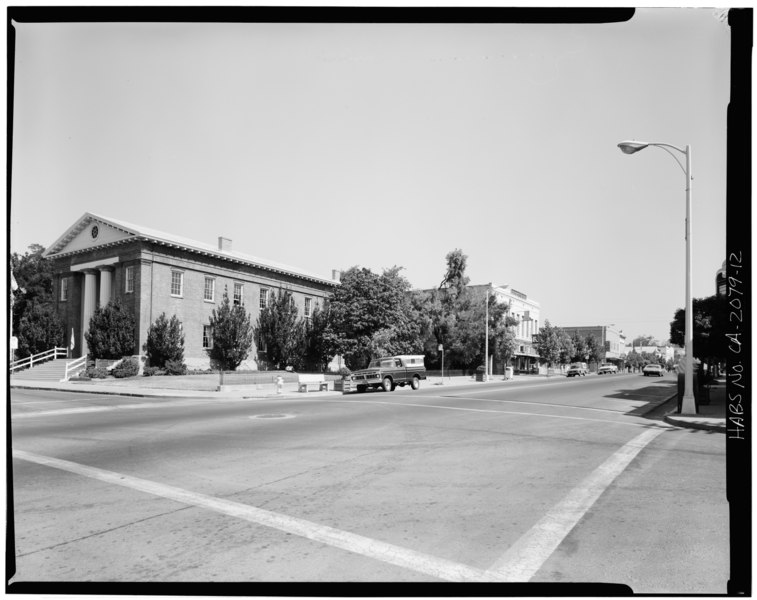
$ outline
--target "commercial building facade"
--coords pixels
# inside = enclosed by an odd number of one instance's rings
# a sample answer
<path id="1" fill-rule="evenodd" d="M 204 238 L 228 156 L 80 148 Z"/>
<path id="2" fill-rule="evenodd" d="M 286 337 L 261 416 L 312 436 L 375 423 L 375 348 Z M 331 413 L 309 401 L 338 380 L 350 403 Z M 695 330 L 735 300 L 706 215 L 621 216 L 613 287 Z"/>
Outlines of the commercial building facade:
<path id="1" fill-rule="evenodd" d="M 585 338 L 589 336 L 593 336 L 604 350 L 604 355 L 602 360 L 622 367 L 622 363 L 626 355 L 626 337 L 621 330 L 617 329 L 612 325 L 597 325 L 593 326 L 576 326 L 560 327 L 571 336 L 577 335 Z"/>
<path id="2" fill-rule="evenodd" d="M 516 349 L 510 365 L 516 373 L 522 372 L 526 373 L 538 370 L 539 366 L 539 355 L 533 343 L 533 338 L 539 331 L 541 323 L 540 318 L 540 303 L 508 285 L 475 285 L 469 287 L 481 295 L 485 294 L 487 287 L 497 300 L 497 302 L 509 304 L 508 315 L 518 320 L 518 325 L 515 326 Z M 499 364 L 495 358 L 491 366 L 491 372 L 497 374 L 504 373 L 504 363 Z"/>
<path id="3" fill-rule="evenodd" d="M 58 313 L 65 326 L 73 357 L 83 356 L 88 350 L 84 335 L 95 309 L 117 299 L 135 316 L 136 326 L 134 354 L 141 354 L 150 325 L 164 312 L 169 319 L 173 314 L 181 321 L 185 340 L 185 362 L 189 368 L 206 368 L 210 365 L 207 350 L 212 342 L 209 319 L 226 292 L 231 302 L 244 306 L 255 324 L 262 308 L 283 290 L 290 292 L 301 316 L 308 319 L 318 305 L 322 307 L 339 282 L 292 267 L 233 251 L 231 240 L 219 236 L 217 246 L 196 241 L 92 213 L 86 213 L 43 253 L 53 266 L 55 300 Z M 265 349 L 255 347 L 241 368 L 256 369 L 265 361 Z"/>

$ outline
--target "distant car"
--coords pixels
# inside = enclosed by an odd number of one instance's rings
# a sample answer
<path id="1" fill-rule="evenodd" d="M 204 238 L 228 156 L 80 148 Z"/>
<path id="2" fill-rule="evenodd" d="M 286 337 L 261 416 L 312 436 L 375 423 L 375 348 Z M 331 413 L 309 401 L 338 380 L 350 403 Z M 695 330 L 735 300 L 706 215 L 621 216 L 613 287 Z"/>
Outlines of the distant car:
<path id="1" fill-rule="evenodd" d="M 661 365 L 657 364 L 649 364 L 644 366 L 642 371 L 644 376 L 654 376 L 652 375 L 660 376 L 664 376 L 665 372 Z"/>
<path id="2" fill-rule="evenodd" d="M 599 375 L 606 374 L 614 374 L 618 372 L 618 367 L 615 365 L 607 363 L 604 363 L 599 366 L 598 373 Z"/>
<path id="3" fill-rule="evenodd" d="M 586 376 L 588 373 L 588 366 L 584 363 L 572 363 L 568 369 L 567 373 L 567 377 L 580 376 Z"/>

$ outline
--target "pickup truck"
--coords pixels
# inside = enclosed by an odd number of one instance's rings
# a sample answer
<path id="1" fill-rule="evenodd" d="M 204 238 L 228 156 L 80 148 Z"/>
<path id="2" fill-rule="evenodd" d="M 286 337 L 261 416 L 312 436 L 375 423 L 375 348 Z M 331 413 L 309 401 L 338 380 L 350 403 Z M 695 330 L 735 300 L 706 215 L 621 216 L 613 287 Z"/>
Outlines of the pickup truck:
<path id="1" fill-rule="evenodd" d="M 364 392 L 369 388 L 380 388 L 386 391 L 393 391 L 398 386 L 410 385 L 412 389 L 417 390 L 420 386 L 420 381 L 426 379 L 426 372 L 423 355 L 398 355 L 398 356 L 378 358 L 372 360 L 366 369 L 355 371 L 346 377 L 355 385 L 358 392 Z"/>

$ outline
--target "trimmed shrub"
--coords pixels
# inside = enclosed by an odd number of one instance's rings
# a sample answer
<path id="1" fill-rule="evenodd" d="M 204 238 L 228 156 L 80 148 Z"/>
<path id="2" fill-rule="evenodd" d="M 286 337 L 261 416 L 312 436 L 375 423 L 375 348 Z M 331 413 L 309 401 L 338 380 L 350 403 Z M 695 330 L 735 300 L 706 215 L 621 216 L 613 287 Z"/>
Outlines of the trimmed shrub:
<path id="1" fill-rule="evenodd" d="M 143 347 L 147 355 L 149 365 L 156 367 L 164 367 L 168 361 L 174 361 L 183 362 L 184 354 L 184 336 L 182 332 L 181 323 L 175 315 L 168 319 L 163 312 L 149 328 L 147 340 Z"/>
<path id="2" fill-rule="evenodd" d="M 138 360 L 132 357 L 124 359 L 119 365 L 112 369 L 111 374 L 117 378 L 123 378 L 136 376 L 139 372 L 139 364 Z"/>
<path id="3" fill-rule="evenodd" d="M 164 372 L 161 368 L 152 366 L 147 366 L 143 368 L 143 375 L 148 376 L 163 375 Z"/>
<path id="4" fill-rule="evenodd" d="M 104 368 L 90 367 L 85 371 L 84 376 L 93 379 L 106 379 L 109 375 L 108 371 Z"/>
<path id="5" fill-rule="evenodd" d="M 172 360 L 168 360 L 165 364 L 165 373 L 168 375 L 185 375 L 187 371 L 186 365 L 182 361 Z"/>

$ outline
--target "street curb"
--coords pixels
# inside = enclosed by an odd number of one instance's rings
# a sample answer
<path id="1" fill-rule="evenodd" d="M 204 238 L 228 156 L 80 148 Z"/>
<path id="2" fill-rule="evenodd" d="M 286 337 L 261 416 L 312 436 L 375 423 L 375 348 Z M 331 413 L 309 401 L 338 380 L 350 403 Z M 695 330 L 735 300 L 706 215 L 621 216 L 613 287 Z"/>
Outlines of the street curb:
<path id="1" fill-rule="evenodd" d="M 688 420 L 689 419 L 694 419 L 697 417 L 682 417 L 670 414 L 664 416 L 664 421 L 671 425 L 693 429 L 712 431 L 722 433 L 726 433 L 725 419 L 723 419 L 723 424 L 708 423 L 700 421 Z"/>

